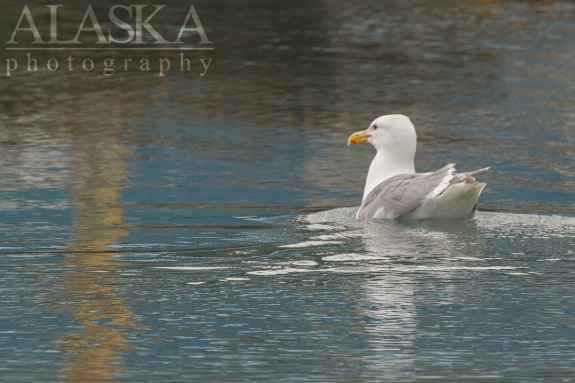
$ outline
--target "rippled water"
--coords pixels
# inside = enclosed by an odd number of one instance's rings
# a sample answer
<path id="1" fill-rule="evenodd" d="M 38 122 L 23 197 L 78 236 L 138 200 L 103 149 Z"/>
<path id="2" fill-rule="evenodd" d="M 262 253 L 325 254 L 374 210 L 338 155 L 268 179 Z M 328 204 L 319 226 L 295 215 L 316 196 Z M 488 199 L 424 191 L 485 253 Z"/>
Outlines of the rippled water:
<path id="1" fill-rule="evenodd" d="M 469 1 L 309 2 L 194 2 L 215 51 L 189 53 L 195 69 L 203 58 L 214 60 L 206 74 L 172 71 L 159 78 L 157 71 L 118 73 L 111 77 L 78 71 L 18 71 L 6 78 L 5 59 L 19 56 L 3 50 L 0 62 L 0 269 L 2 273 L 0 324 L 0 381 L 339 382 L 422 381 L 571 382 L 575 373 L 574 203 L 575 119 L 574 111 L 575 7 L 571 1 Z M 360 201 L 372 150 L 370 146 L 345 147 L 349 133 L 366 127 L 377 115 L 400 112 L 411 117 L 418 131 L 417 169 L 425 172 L 455 161 L 461 171 L 492 166 L 480 179 L 488 184 L 480 200 L 480 212 L 473 221 L 420 222 L 354 221 L 354 212 Z M 79 0 L 61 15 L 63 33 L 75 31 L 88 3 Z M 0 29 L 6 37 L 21 13 L 21 4 L 3 4 Z M 172 1 L 161 32 L 172 30 L 189 4 Z M 66 64 L 67 53 L 36 52 L 40 65 L 52 56 Z M 138 52 L 131 57 L 158 61 L 163 52 Z M 100 53 L 74 52 L 77 62 L 87 57 L 102 61 Z M 114 3 L 100 2 L 95 11 L 106 11 Z M 110 53 L 119 63 L 127 55 L 120 51 Z M 43 6 L 30 6 L 36 16 Z"/>

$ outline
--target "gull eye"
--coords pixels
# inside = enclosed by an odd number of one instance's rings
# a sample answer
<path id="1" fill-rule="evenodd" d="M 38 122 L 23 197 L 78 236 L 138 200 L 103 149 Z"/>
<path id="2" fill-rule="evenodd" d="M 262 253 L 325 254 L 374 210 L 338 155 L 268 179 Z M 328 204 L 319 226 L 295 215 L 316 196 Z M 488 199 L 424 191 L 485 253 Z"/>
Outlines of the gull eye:
<path id="1" fill-rule="evenodd" d="M 377 128 L 377 125 L 373 125 L 373 129 L 376 130 L 377 130 L 378 126 Z"/>

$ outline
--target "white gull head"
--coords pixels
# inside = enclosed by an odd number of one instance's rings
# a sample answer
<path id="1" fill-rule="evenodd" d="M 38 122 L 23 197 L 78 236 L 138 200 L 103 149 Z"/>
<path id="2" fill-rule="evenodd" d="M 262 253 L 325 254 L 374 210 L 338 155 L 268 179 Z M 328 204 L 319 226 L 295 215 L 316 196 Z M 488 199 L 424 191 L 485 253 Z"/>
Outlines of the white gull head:
<path id="1" fill-rule="evenodd" d="M 379 117 L 372 122 L 367 130 L 354 133 L 349 137 L 348 144 L 357 144 L 365 140 L 374 146 L 377 152 L 370 166 L 363 195 L 363 199 L 379 184 L 389 178 L 401 174 L 410 174 L 415 173 L 414 160 L 417 143 L 417 136 L 414 126 L 408 117 L 397 114 L 395 115 L 387 115 Z"/>

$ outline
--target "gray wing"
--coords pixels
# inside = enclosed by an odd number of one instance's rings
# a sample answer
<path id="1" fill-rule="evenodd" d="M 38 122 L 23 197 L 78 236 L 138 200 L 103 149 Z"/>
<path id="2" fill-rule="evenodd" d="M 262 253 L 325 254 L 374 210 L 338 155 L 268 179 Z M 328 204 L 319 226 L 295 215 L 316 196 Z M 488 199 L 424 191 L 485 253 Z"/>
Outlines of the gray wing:
<path id="1" fill-rule="evenodd" d="M 391 217 L 396 218 L 408 213 L 418 206 L 425 200 L 427 196 L 439 187 L 443 182 L 447 188 L 454 176 L 454 164 L 449 164 L 435 172 L 429 173 L 401 174 L 390 178 L 377 185 L 368 195 L 364 200 L 357 214 L 357 218 L 361 220 L 367 220 L 373 218 L 375 214 L 379 209 L 384 208 L 386 213 Z"/>

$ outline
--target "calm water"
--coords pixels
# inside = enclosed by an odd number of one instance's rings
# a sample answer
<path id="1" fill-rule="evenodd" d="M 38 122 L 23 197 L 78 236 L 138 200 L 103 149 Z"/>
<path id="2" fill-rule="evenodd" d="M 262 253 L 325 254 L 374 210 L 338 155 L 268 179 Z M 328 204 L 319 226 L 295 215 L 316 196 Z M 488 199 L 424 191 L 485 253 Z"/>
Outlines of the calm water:
<path id="1" fill-rule="evenodd" d="M 575 128 L 575 3 L 556 1 L 372 1 L 344 3 L 330 0 L 306 2 L 193 2 L 215 50 L 189 52 L 192 72 L 177 71 L 178 52 L 33 52 L 41 70 L 25 72 L 25 52 L 2 51 L 0 63 L 0 271 L 0 380 L 8 382 L 113 382 L 386 382 L 572 382 L 575 375 L 575 206 L 574 202 Z M 352 216 L 361 199 L 367 169 L 374 152 L 370 146 L 345 147 L 349 133 L 365 128 L 378 115 L 400 112 L 411 117 L 419 136 L 416 166 L 426 172 L 455 161 L 461 171 L 491 166 L 479 179 L 486 182 L 477 218 L 469 222 L 356 222 Z M 157 29 L 167 35 L 177 32 L 190 4 L 171 1 Z M 62 7 L 60 33 L 74 34 L 89 2 L 79 1 Z M 23 5 L 5 3 L 0 18 L 2 36 L 10 36 Z M 122 72 L 121 62 L 125 58 L 150 58 L 151 72 Z M 29 3 L 45 37 L 49 15 L 42 4 Z M 111 78 L 102 75 L 104 58 L 114 57 L 117 71 Z M 175 69 L 158 77 L 158 59 L 169 56 Z M 21 66 L 9 77 L 5 76 L 8 58 L 17 58 Z M 80 66 L 85 57 L 94 60 L 97 70 L 85 73 Z M 60 60 L 60 68 L 52 73 L 44 66 L 50 57 Z M 104 15 L 114 3 L 100 2 L 93 8 Z M 78 67 L 70 73 L 66 59 L 72 54 Z M 213 61 L 204 77 L 200 59 Z"/>

